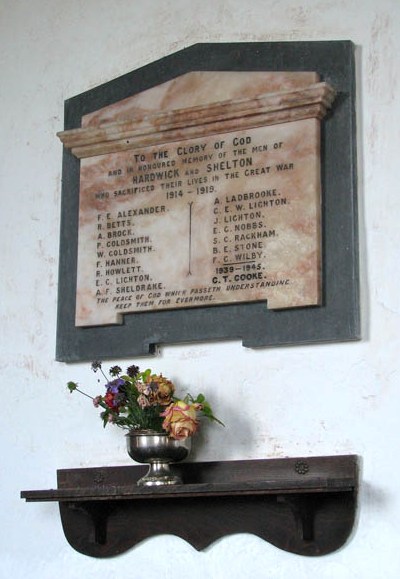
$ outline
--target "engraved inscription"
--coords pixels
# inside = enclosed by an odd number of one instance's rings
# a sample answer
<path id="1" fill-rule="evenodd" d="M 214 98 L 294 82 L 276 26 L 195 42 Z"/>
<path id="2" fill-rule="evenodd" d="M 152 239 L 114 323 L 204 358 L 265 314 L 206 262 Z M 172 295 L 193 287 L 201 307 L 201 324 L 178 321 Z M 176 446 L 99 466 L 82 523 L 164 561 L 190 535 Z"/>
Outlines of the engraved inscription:
<path id="1" fill-rule="evenodd" d="M 119 323 L 124 313 L 216 305 L 240 302 L 265 301 L 269 309 L 317 305 L 320 301 L 320 199 L 319 120 L 311 118 L 269 126 L 264 126 L 193 139 L 90 157 L 81 160 L 80 210 L 76 325 L 81 326 Z"/>
<path id="2" fill-rule="evenodd" d="M 203 71 L 186 74 L 88 114 L 82 118 L 82 127 L 58 133 L 64 144 L 80 160 L 79 227 L 75 324 L 80 327 L 122 323 L 124 314 L 261 301 L 270 309 L 317 306 L 321 299 L 321 236 L 320 123 L 335 98 L 335 90 L 314 72 L 218 72 Z"/>

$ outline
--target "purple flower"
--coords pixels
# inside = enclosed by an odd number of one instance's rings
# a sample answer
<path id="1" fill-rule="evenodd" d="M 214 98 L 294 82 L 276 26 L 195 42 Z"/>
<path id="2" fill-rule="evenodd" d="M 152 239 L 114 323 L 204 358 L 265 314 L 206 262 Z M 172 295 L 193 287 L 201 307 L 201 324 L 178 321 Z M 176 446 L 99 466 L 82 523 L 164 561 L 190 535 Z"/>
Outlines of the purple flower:
<path id="1" fill-rule="evenodd" d="M 113 394 L 117 394 L 120 392 L 120 388 L 125 385 L 125 381 L 121 378 L 117 378 L 113 380 L 106 384 L 107 391 L 113 393 Z"/>

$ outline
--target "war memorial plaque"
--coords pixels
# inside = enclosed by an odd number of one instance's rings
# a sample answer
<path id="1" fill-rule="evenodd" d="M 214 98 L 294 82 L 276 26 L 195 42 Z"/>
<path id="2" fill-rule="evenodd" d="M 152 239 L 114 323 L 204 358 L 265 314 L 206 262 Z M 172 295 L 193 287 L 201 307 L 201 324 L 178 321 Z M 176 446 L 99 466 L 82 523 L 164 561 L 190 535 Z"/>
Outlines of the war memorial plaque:
<path id="1" fill-rule="evenodd" d="M 357 339 L 360 333 L 358 283 L 355 149 L 355 97 L 354 46 L 348 41 L 323 42 L 203 44 L 192 46 L 65 102 L 65 129 L 58 134 L 64 146 L 57 343 L 57 359 L 65 361 L 152 354 L 157 344 L 240 338 L 247 347 Z"/>
<path id="2" fill-rule="evenodd" d="M 321 302 L 321 243 L 320 122 L 334 98 L 334 90 L 314 73 L 203 73 L 190 73 L 112 107 L 83 119 L 83 128 L 60 135 L 66 145 L 81 158 L 76 326 L 89 326 L 119 323 L 125 313 L 262 301 L 271 309 L 315 306 Z M 186 107 L 171 94 L 198 95 L 208 85 L 208 102 Z M 163 102 L 164 109 L 156 112 L 141 110 L 139 100 Z M 215 102 L 212 88 L 222 84 L 232 98 Z"/>

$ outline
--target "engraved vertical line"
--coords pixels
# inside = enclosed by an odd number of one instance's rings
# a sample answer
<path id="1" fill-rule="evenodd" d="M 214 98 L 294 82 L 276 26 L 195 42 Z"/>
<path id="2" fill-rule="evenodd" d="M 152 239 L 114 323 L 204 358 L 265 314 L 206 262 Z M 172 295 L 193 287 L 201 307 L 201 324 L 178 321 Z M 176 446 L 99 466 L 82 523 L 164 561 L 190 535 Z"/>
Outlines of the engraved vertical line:
<path id="1" fill-rule="evenodd" d="M 189 245 L 188 252 L 189 250 L 188 261 L 188 276 L 192 275 L 191 268 L 192 248 L 192 208 L 193 202 L 188 202 L 189 208 Z"/>

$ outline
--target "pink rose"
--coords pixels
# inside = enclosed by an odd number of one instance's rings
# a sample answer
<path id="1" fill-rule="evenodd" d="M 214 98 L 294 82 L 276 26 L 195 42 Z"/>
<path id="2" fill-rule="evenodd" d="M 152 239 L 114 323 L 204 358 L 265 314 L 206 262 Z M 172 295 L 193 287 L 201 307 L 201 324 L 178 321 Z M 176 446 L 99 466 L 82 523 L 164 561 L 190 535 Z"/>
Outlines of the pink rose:
<path id="1" fill-rule="evenodd" d="M 188 404 L 183 401 L 177 401 L 170 404 L 161 415 L 164 419 L 162 426 L 165 431 L 174 439 L 181 440 L 193 435 L 197 431 L 199 423 L 196 417 L 197 415 L 196 411 L 198 405 Z"/>

